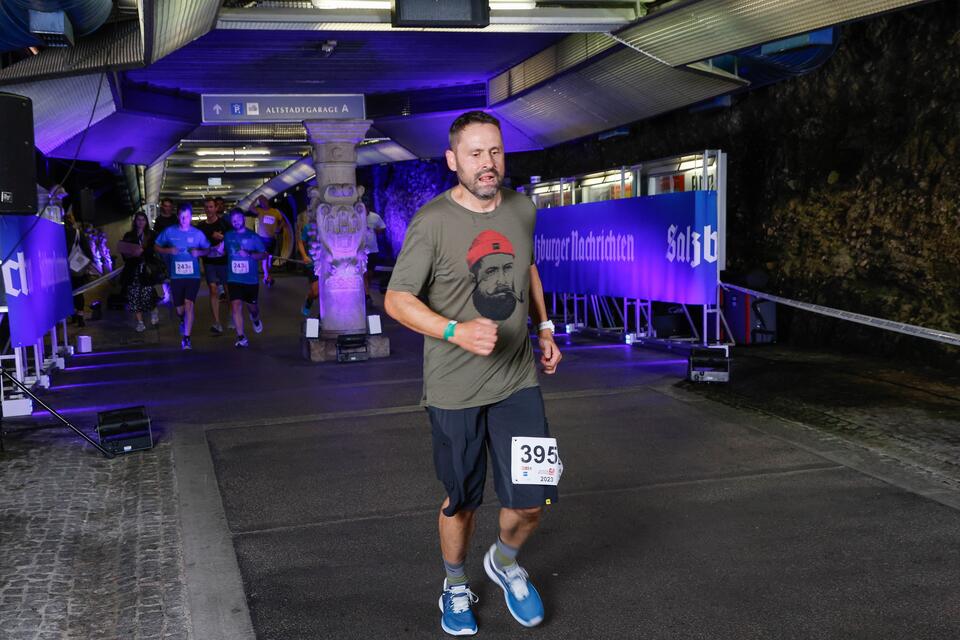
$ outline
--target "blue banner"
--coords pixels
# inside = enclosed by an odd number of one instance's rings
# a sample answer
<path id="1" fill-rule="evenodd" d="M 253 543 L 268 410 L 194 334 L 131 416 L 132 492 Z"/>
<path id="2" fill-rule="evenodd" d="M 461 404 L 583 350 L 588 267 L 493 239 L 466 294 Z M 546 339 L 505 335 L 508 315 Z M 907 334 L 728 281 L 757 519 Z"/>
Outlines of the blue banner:
<path id="1" fill-rule="evenodd" d="M 622 199 L 539 210 L 535 233 L 536 263 L 545 291 L 585 294 L 594 294 L 687 304 L 715 304 L 717 300 L 719 240 L 717 218 L 717 199 L 715 191 L 691 191 L 646 197 Z"/>
<path id="2" fill-rule="evenodd" d="M 1 264 L 4 298 L 0 303 L 8 308 L 12 346 L 16 347 L 34 344 L 59 321 L 73 313 L 72 294 L 63 226 L 49 220 L 32 216 L 12 216 L 0 216 L 0 260 L 10 257 Z"/>

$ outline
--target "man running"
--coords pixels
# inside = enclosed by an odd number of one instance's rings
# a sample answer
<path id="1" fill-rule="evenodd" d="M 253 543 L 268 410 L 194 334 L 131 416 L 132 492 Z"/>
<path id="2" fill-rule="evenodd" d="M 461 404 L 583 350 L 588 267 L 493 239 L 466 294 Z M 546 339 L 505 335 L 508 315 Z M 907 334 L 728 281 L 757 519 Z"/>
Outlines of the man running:
<path id="1" fill-rule="evenodd" d="M 275 208 L 271 207 L 269 201 L 264 195 L 257 197 L 255 209 L 257 216 L 256 231 L 264 244 L 266 256 L 262 259 L 263 276 L 264 284 L 269 287 L 273 285 L 274 281 L 270 274 L 270 269 L 278 233 L 282 228 L 282 214 Z"/>
<path id="2" fill-rule="evenodd" d="M 158 215 L 153 224 L 154 233 L 161 234 L 166 228 L 178 225 L 178 220 L 173 201 L 169 198 L 163 198 L 160 202 Z"/>
<path id="3" fill-rule="evenodd" d="M 446 576 L 440 601 L 442 630 L 452 635 L 473 635 L 478 630 L 471 606 L 478 600 L 470 589 L 464 566 L 484 488 L 487 454 L 492 458 L 495 486 L 502 507 L 499 514 L 499 536 L 484 556 L 484 571 L 503 591 L 509 612 L 523 626 L 532 627 L 543 621 L 544 611 L 540 597 L 516 559 L 519 549 L 538 526 L 543 505 L 557 501 L 556 484 L 529 484 L 512 481 L 512 439 L 550 437 L 527 328 L 528 313 L 537 329 L 544 373 L 554 374 L 561 358 L 546 311 L 540 278 L 533 260 L 533 234 L 537 210 L 529 199 L 501 186 L 505 163 L 499 121 L 484 112 L 473 111 L 456 118 L 449 131 L 448 167 L 457 173 L 459 184 L 423 206 L 411 222 L 384 301 L 387 313 L 404 325 L 424 335 L 424 403 L 431 423 L 436 473 L 446 492 L 439 516 L 440 545 Z"/>
<path id="4" fill-rule="evenodd" d="M 153 225 L 153 233 L 158 237 L 166 229 L 170 227 L 174 227 L 179 223 L 173 201 L 169 198 L 163 198 L 160 202 L 159 211 L 156 219 Z M 170 287 L 170 278 L 168 273 L 162 282 L 163 297 L 160 303 L 165 304 L 169 303 L 171 298 Z"/>
<path id="5" fill-rule="evenodd" d="M 246 305 L 255 332 L 259 334 L 263 329 L 258 303 L 258 283 L 257 262 L 267 256 L 264 244 L 260 236 L 246 228 L 243 209 L 235 208 L 229 213 L 229 221 L 233 229 L 226 234 L 224 242 L 226 250 L 228 291 L 237 338 L 235 344 L 236 348 L 244 348 L 250 345 L 244 333 L 243 305 Z"/>
<path id="6" fill-rule="evenodd" d="M 205 235 L 212 248 L 203 260 L 204 268 L 204 276 L 208 286 L 210 306 L 213 320 L 210 330 L 213 335 L 218 336 L 223 335 L 223 328 L 220 321 L 220 301 L 219 292 L 221 287 L 225 287 L 227 283 L 227 260 L 224 251 L 223 242 L 225 235 L 231 228 L 228 223 L 220 214 L 218 204 L 214 198 L 209 197 L 204 200 L 204 212 L 207 219 L 196 226 Z"/>
<path id="7" fill-rule="evenodd" d="M 158 237 L 155 243 L 155 252 L 167 255 L 168 269 L 171 279 L 170 288 L 174 306 L 180 319 L 182 339 L 180 347 L 184 350 L 192 350 L 191 335 L 194 318 L 194 305 L 200 283 L 200 266 L 197 258 L 207 254 L 210 244 L 202 232 L 191 226 L 192 216 L 192 206 L 188 203 L 184 203 L 179 206 L 178 217 L 179 225 L 167 227 Z"/>

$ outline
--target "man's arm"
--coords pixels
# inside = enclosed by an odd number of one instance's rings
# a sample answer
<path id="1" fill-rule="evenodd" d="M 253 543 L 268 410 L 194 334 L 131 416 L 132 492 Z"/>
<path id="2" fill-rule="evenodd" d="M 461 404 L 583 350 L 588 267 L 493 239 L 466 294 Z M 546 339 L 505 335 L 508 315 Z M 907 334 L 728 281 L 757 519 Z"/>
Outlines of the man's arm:
<path id="1" fill-rule="evenodd" d="M 269 254 L 265 251 L 249 250 L 239 249 L 236 254 L 239 257 L 248 257 L 255 260 L 263 260 L 269 257 Z"/>
<path id="2" fill-rule="evenodd" d="M 530 313 L 534 326 L 549 319 L 547 314 L 542 284 L 536 265 L 530 265 Z M 553 338 L 553 332 L 548 329 L 538 330 L 538 342 L 542 353 L 540 361 L 544 368 L 544 373 L 549 374 L 555 373 L 562 356 Z"/>
<path id="3" fill-rule="evenodd" d="M 387 314 L 405 326 L 421 334 L 439 339 L 442 339 L 450 320 L 434 312 L 415 296 L 411 293 L 392 290 L 388 290 L 385 297 L 385 309 Z M 486 356 L 492 352 L 497 340 L 497 326 L 494 321 L 481 317 L 476 319 L 456 324 L 454 334 L 449 341 L 461 348 L 478 355 Z"/>
<path id="4" fill-rule="evenodd" d="M 179 253 L 179 249 L 175 246 L 156 245 L 154 250 L 158 253 L 168 255 L 175 255 Z"/>

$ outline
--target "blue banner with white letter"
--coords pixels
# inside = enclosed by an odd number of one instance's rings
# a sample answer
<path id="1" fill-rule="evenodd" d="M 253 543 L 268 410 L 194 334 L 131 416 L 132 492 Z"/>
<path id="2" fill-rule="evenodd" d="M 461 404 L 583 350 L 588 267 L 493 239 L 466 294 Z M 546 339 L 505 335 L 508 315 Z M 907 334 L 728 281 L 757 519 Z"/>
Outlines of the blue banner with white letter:
<path id="1" fill-rule="evenodd" d="M 717 299 L 719 238 L 717 215 L 717 196 L 715 191 L 692 191 L 645 197 L 622 199 L 539 210 L 534 238 L 536 263 L 545 291 L 602 295 L 687 304 L 715 304 Z"/>
<path id="2" fill-rule="evenodd" d="M 63 225 L 45 219 L 31 216 L 0 216 L 0 260 L 7 258 L 1 265 L 4 299 L 1 303 L 8 308 L 12 346 L 20 347 L 34 344 L 59 321 L 73 313 L 72 293 Z"/>

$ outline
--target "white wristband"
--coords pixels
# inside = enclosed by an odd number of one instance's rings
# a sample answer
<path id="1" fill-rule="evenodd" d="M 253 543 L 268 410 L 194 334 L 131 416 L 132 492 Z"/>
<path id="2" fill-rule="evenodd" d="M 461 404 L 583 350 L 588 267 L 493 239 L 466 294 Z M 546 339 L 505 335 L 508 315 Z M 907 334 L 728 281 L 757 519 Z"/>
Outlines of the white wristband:
<path id="1" fill-rule="evenodd" d="M 538 332 L 549 329 L 551 333 L 555 333 L 555 326 L 553 322 L 548 320 L 538 324 L 537 329 Z"/>

